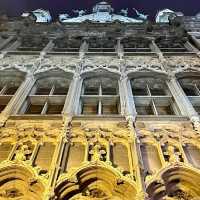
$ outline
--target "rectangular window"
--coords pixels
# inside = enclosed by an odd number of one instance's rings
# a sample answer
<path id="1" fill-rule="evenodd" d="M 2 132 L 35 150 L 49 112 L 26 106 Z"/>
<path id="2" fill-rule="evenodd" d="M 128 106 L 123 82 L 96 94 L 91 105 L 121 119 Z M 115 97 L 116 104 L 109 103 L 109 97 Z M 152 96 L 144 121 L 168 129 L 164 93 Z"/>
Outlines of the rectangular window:
<path id="1" fill-rule="evenodd" d="M 154 115 L 154 113 L 151 105 L 148 105 L 144 106 L 136 106 L 136 110 L 138 114 L 139 115 Z"/>
<path id="2" fill-rule="evenodd" d="M 118 81 L 116 80 L 110 80 L 110 78 L 106 78 L 102 77 L 100 79 L 94 78 L 95 79 L 91 78 L 85 80 L 82 88 L 81 103 L 80 108 L 81 112 L 80 113 L 84 115 L 116 115 L 120 113 L 119 108 L 120 100 L 118 92 Z"/>
<path id="3" fill-rule="evenodd" d="M 27 108 L 27 109 L 25 113 L 26 114 L 32 114 L 30 115 L 34 114 L 33 115 L 37 114 L 41 114 L 43 109 L 44 105 L 36 105 L 30 104 Z"/>
<path id="4" fill-rule="evenodd" d="M 148 78 L 144 78 L 131 80 L 131 84 L 133 95 L 133 97 L 136 109 L 138 115 L 155 115 L 157 116 L 162 115 L 177 115 L 181 114 L 177 106 L 174 101 L 172 96 L 165 82 L 160 79 L 152 78 Z"/>
<path id="5" fill-rule="evenodd" d="M 57 77 L 53 77 L 49 78 L 48 76 L 48 79 L 40 79 L 35 85 L 30 92 L 29 95 L 19 111 L 20 114 L 43 115 L 57 115 L 62 113 L 64 106 L 66 97 L 68 93 L 68 91 L 70 80 Z"/>
<path id="6" fill-rule="evenodd" d="M 63 109 L 63 105 L 58 105 L 48 104 L 48 108 L 47 109 L 46 114 L 61 114 L 61 113 Z"/>
<path id="7" fill-rule="evenodd" d="M 90 104 L 83 104 L 82 110 L 82 114 L 85 115 L 97 115 L 98 113 L 98 105 L 92 104 L 94 105 Z"/>
<path id="8" fill-rule="evenodd" d="M 101 107 L 103 108 L 102 111 L 103 115 L 113 115 L 118 114 L 118 108 L 117 107 L 119 106 L 115 105 L 107 105 L 105 104 Z"/>

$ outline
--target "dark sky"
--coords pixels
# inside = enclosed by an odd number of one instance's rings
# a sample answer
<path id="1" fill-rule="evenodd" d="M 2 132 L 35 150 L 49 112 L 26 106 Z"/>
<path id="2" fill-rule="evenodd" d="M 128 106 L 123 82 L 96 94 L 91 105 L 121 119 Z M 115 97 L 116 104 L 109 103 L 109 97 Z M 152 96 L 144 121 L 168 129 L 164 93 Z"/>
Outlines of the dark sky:
<path id="1" fill-rule="evenodd" d="M 89 12 L 95 3 L 100 2 L 100 0 L 0 0 L 0 9 L 6 12 L 10 16 L 18 16 L 24 11 L 30 11 L 39 8 L 48 9 L 55 18 L 59 12 L 60 13 L 67 12 L 68 14 L 72 14 L 71 9 L 87 9 Z M 164 8 L 168 8 L 176 11 L 180 11 L 187 15 L 194 15 L 200 12 L 200 0 L 107 0 L 112 6 L 115 10 L 116 13 L 122 8 L 128 7 L 130 11 L 129 12 L 129 16 L 134 15 L 134 12 L 130 8 L 134 7 L 145 14 L 149 14 L 152 18 L 156 15 L 157 11 Z"/>

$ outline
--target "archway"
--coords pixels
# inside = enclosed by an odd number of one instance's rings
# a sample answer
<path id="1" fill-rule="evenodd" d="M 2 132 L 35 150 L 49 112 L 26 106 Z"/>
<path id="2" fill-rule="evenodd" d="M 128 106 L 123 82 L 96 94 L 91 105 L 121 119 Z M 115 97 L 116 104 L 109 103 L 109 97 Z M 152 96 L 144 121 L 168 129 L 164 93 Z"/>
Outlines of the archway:
<path id="1" fill-rule="evenodd" d="M 16 166 L 12 166 L 6 167 L 0 170 L 0 199 L 6 199 L 11 198 L 15 199 L 16 198 L 29 200 L 33 200 L 37 199 L 38 200 L 42 200 L 42 195 L 44 191 L 44 187 L 34 176 L 29 170 L 24 167 L 18 166 L 14 165 Z"/>
<path id="2" fill-rule="evenodd" d="M 71 200 L 82 199 L 80 200 L 89 199 L 98 199 L 105 200 L 103 199 L 116 200 L 134 200 L 137 193 L 135 185 L 126 181 L 119 177 L 119 175 L 115 172 L 105 167 L 95 166 L 91 166 L 83 169 L 76 173 L 76 177 L 75 181 L 64 180 L 57 185 L 55 190 L 55 194 L 58 200 L 64 200 L 66 199 Z"/>
<path id="3" fill-rule="evenodd" d="M 173 166 L 171 167 L 166 169 L 159 174 L 158 177 L 161 177 L 156 179 L 149 184 L 147 188 L 147 193 L 148 193 L 151 200 L 159 200 L 163 199 L 172 200 L 191 200 L 200 197 L 200 173 L 192 169 L 193 168 L 189 168 L 182 166 Z"/>

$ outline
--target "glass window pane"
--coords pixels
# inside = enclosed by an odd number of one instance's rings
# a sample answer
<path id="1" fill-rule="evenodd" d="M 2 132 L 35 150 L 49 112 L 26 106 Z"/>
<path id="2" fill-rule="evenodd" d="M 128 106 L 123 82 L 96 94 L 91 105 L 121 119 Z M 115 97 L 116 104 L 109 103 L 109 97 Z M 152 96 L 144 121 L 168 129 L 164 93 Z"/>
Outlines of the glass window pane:
<path id="1" fill-rule="evenodd" d="M 103 105 L 102 109 L 103 107 L 102 112 L 103 110 L 102 114 L 107 115 L 112 114 L 110 115 L 114 114 L 118 114 L 118 110 L 117 105 Z"/>
<path id="2" fill-rule="evenodd" d="M 4 94 L 7 95 L 14 95 L 18 88 L 19 87 L 8 87 L 5 92 Z"/>
<path id="3" fill-rule="evenodd" d="M 168 106 L 156 106 L 156 108 L 159 116 L 160 115 L 174 115 L 175 114 L 170 105 L 166 105 Z"/>
<path id="4" fill-rule="evenodd" d="M 60 88 L 62 87 L 58 88 L 56 87 L 53 93 L 53 95 L 67 95 L 68 92 L 68 88 Z"/>
<path id="5" fill-rule="evenodd" d="M 136 110 L 138 114 L 139 115 L 154 115 L 154 113 L 152 107 L 153 106 L 147 105 L 143 106 L 136 106 Z"/>
<path id="6" fill-rule="evenodd" d="M 148 94 L 146 89 L 144 88 L 132 88 L 133 96 L 147 96 Z"/>
<path id="7" fill-rule="evenodd" d="M 98 95 L 99 93 L 99 88 L 95 87 L 97 88 L 91 87 L 86 87 L 84 91 L 84 95 Z"/>
<path id="8" fill-rule="evenodd" d="M 165 96 L 166 94 L 164 89 L 160 89 L 155 88 L 151 89 L 150 88 L 151 95 L 154 96 Z"/>
<path id="9" fill-rule="evenodd" d="M 49 95 L 49 94 L 51 90 L 51 88 L 37 88 L 37 90 L 35 94 L 36 95 Z"/>
<path id="10" fill-rule="evenodd" d="M 55 105 L 49 104 L 48 107 L 46 114 L 61 114 L 61 113 L 63 109 L 63 105 Z"/>
<path id="11" fill-rule="evenodd" d="M 43 107 L 43 105 L 36 105 L 30 104 L 27 109 L 25 114 L 41 114 Z"/>
<path id="12" fill-rule="evenodd" d="M 82 108 L 82 114 L 87 115 L 94 115 L 98 114 L 98 105 L 94 105 L 84 104 Z"/>

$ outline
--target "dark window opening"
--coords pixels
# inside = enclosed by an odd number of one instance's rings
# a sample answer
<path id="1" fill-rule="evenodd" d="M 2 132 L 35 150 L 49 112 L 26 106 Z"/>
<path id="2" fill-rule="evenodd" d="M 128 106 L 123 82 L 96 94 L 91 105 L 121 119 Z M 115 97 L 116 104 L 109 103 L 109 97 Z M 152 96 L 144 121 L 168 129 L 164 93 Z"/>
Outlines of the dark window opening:
<path id="1" fill-rule="evenodd" d="M 37 88 L 37 90 L 35 94 L 36 95 L 49 95 L 49 94 L 51 90 L 51 88 Z"/>
<path id="2" fill-rule="evenodd" d="M 103 105 L 102 109 L 103 108 L 102 110 L 103 112 L 102 111 L 103 115 L 110 115 L 108 114 L 113 115 L 114 114 L 118 114 L 118 106 L 116 105 Z"/>
<path id="3" fill-rule="evenodd" d="M 7 95 L 14 95 L 18 88 L 19 87 L 8 87 L 5 92 L 4 94 Z"/>
<path id="4" fill-rule="evenodd" d="M 85 115 L 94 115 L 98 114 L 98 105 L 94 105 L 84 104 L 82 108 L 82 114 Z"/>
<path id="5" fill-rule="evenodd" d="M 116 88 L 103 88 L 102 91 L 102 95 L 117 95 L 117 91 Z"/>
<path id="6" fill-rule="evenodd" d="M 86 87 L 84 91 L 84 95 L 98 95 L 99 93 L 99 88 L 95 88 L 93 87 L 94 88 L 90 87 L 91 88 L 87 87 Z"/>
<path id="7" fill-rule="evenodd" d="M 6 105 L 0 105 L 0 112 L 1 112 L 5 109 Z"/>
<path id="8" fill-rule="evenodd" d="M 154 113 L 152 107 L 153 106 L 148 105 L 150 106 L 136 106 L 136 110 L 139 116 L 140 115 L 154 115 Z"/>
<path id="9" fill-rule="evenodd" d="M 46 114 L 61 114 L 61 113 L 63 109 L 63 105 L 57 105 L 49 104 L 48 107 Z"/>
<path id="10" fill-rule="evenodd" d="M 26 114 L 41 114 L 41 113 L 43 109 L 43 105 L 36 105 L 30 104 L 27 109 L 25 113 Z"/>
<path id="11" fill-rule="evenodd" d="M 148 95 L 147 92 L 147 90 L 142 88 L 132 88 L 132 92 L 134 96 L 144 96 Z"/>
<path id="12" fill-rule="evenodd" d="M 189 96 L 198 96 L 194 88 L 190 87 L 184 87 L 183 89 L 186 95 Z"/>
<path id="13" fill-rule="evenodd" d="M 162 89 L 157 89 L 153 88 L 155 89 L 150 89 L 151 95 L 154 96 L 165 96 L 166 94 L 164 90 Z"/>
<path id="14" fill-rule="evenodd" d="M 160 115 L 174 115 L 175 114 L 170 105 L 166 106 L 156 106 L 156 108 L 159 116 Z"/>
<path id="15" fill-rule="evenodd" d="M 55 88 L 54 93 L 53 91 L 53 95 L 67 95 L 68 91 L 68 88 Z"/>

